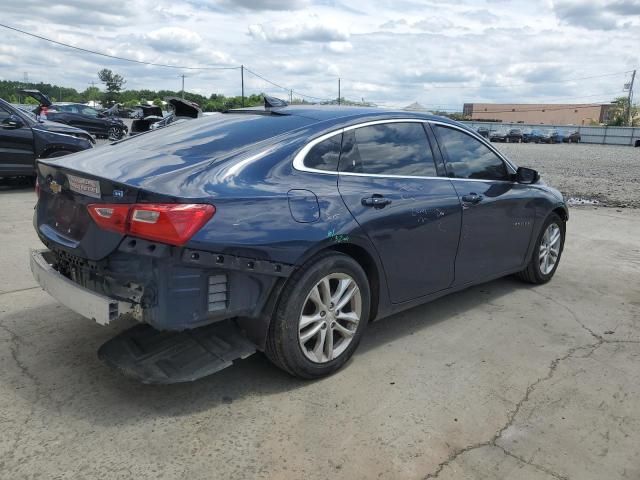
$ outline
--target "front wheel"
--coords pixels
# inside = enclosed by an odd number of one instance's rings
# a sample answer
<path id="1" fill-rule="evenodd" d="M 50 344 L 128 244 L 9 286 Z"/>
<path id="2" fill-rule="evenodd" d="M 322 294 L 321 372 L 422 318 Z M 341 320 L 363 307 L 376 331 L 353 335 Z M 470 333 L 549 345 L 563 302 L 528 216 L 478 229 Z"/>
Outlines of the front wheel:
<path id="1" fill-rule="evenodd" d="M 292 276 L 285 286 L 270 326 L 265 352 L 268 358 L 277 366 L 297 377 L 311 379 L 329 375 L 344 365 L 354 352 L 369 321 L 370 301 L 370 290 L 366 274 L 357 262 L 349 256 L 335 252 L 328 252 L 308 262 Z"/>
<path id="2" fill-rule="evenodd" d="M 536 244 L 531 260 L 526 269 L 517 274 L 518 278 L 529 283 L 538 284 L 542 284 L 548 282 L 553 276 L 558 267 L 564 244 L 566 229 L 566 224 L 557 214 L 551 213 L 545 222 Z"/>
<path id="3" fill-rule="evenodd" d="M 122 139 L 124 136 L 124 130 L 120 128 L 113 126 L 108 128 L 108 139 L 112 141 L 116 141 Z"/>

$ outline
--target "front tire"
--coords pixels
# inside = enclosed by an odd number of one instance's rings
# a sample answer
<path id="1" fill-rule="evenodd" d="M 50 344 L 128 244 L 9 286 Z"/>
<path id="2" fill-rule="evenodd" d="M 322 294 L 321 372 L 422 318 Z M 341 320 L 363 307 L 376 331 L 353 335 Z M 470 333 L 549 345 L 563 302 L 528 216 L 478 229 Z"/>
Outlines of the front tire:
<path id="1" fill-rule="evenodd" d="M 123 138 L 125 134 L 124 135 L 124 130 L 121 129 L 117 127 L 110 127 L 108 130 L 108 136 L 107 138 L 112 141 L 117 141 Z"/>
<path id="2" fill-rule="evenodd" d="M 361 266 L 349 256 L 335 252 L 327 252 L 309 261 L 293 274 L 284 288 L 270 326 L 265 351 L 268 358 L 277 366 L 297 377 L 311 379 L 326 376 L 341 368 L 349 359 L 357 347 L 369 320 L 370 304 L 370 289 L 367 277 Z"/>
<path id="3" fill-rule="evenodd" d="M 550 281 L 558 267 L 563 249 L 564 245 L 566 229 L 566 224 L 556 213 L 551 213 L 547 218 L 541 230 L 541 232 L 536 242 L 534 251 L 530 262 L 527 267 L 516 275 L 520 279 L 526 282 L 534 284 L 543 284 Z"/>

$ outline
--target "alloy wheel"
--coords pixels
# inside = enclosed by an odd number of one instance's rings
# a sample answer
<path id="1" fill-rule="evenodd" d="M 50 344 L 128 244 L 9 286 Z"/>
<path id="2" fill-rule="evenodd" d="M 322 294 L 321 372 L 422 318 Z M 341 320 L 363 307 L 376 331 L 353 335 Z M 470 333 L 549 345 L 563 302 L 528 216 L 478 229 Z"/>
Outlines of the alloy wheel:
<path id="1" fill-rule="evenodd" d="M 311 290 L 304 301 L 302 311 L 299 318 L 298 331 L 299 344 L 306 358 L 315 363 L 326 363 L 340 356 L 347 348 L 352 341 L 358 327 L 362 313 L 362 297 L 359 287 L 352 277 L 343 273 L 333 273 L 322 278 Z"/>
<path id="2" fill-rule="evenodd" d="M 110 127 L 108 131 L 108 139 L 111 140 L 119 140 L 121 139 L 123 135 L 121 131 L 121 130 L 116 127 Z"/>
<path id="3" fill-rule="evenodd" d="M 552 272 L 558 260 L 560 252 L 561 240 L 562 233 L 560 227 L 555 223 L 551 223 L 547 228 L 541 240 L 539 251 L 539 260 L 540 270 L 543 275 L 547 275 Z"/>

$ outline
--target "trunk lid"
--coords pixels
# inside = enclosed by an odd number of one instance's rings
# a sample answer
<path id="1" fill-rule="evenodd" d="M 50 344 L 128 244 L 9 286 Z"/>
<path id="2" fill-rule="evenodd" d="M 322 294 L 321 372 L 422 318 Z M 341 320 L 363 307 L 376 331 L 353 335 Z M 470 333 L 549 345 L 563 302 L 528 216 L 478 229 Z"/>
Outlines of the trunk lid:
<path id="1" fill-rule="evenodd" d="M 212 164 L 225 162 L 247 152 L 254 152 L 258 143 L 316 122 L 315 119 L 297 116 L 283 116 L 254 115 L 242 113 L 211 116 L 169 126 L 162 129 L 134 136 L 110 145 L 64 157 L 39 161 L 39 163 L 70 170 L 89 177 L 107 179 L 118 184 L 185 199 L 204 197 L 198 182 L 214 182 L 214 178 L 209 179 L 202 175 Z"/>
<path id="2" fill-rule="evenodd" d="M 44 105 L 48 107 L 52 106 L 52 102 L 48 96 L 42 93 L 38 90 L 32 89 L 23 89 L 18 91 L 20 93 L 29 96 L 33 98 L 38 101 L 40 105 Z"/>
<path id="3" fill-rule="evenodd" d="M 124 235 L 100 229 L 93 221 L 88 213 L 87 206 L 92 203 L 135 203 L 138 198 L 138 189 L 107 180 L 57 167 L 38 163 L 38 168 L 40 187 L 40 196 L 37 204 L 34 225 L 42 241 L 50 248 L 65 251 L 71 255 L 95 261 L 106 257 L 118 247 Z"/>
<path id="4" fill-rule="evenodd" d="M 167 97 L 165 100 L 173 107 L 174 113 L 176 117 L 181 118 L 198 118 L 202 116 L 202 111 L 199 106 L 199 105 L 194 102 L 176 97 Z"/>

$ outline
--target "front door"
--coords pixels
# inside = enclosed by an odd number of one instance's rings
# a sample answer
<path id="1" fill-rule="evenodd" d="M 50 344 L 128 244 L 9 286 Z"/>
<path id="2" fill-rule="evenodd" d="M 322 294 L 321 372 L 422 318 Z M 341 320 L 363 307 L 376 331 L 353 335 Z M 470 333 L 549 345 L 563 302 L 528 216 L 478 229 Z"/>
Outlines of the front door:
<path id="1" fill-rule="evenodd" d="M 409 300 L 450 287 L 454 279 L 455 256 L 460 232 L 461 210 L 458 197 L 449 179 L 439 178 L 424 123 L 397 121 L 347 130 L 344 134 L 340 159 L 338 187 L 345 204 L 375 246 L 383 265 L 392 302 L 397 303 Z"/>
<path id="2" fill-rule="evenodd" d="M 535 215 L 535 204 L 529 193 L 531 187 L 514 182 L 509 168 L 497 154 L 480 140 L 459 129 L 438 124 L 433 126 L 444 159 L 447 172 L 460 199 L 462 207 L 462 228 L 455 269 L 456 285 L 466 284 L 511 271 L 521 266 L 524 262 L 532 232 Z"/>
<path id="3" fill-rule="evenodd" d="M 9 110 L 0 105 L 0 176 L 25 175 L 31 175 L 34 171 L 34 161 L 35 157 L 33 141 L 33 134 L 31 128 L 23 120 L 16 116 Z M 17 127 L 8 123 L 14 119 L 20 120 L 21 125 Z"/>

